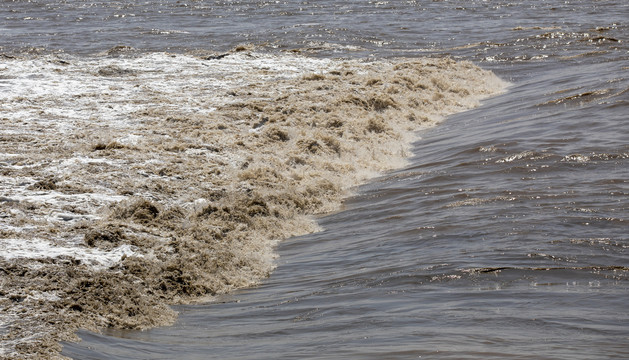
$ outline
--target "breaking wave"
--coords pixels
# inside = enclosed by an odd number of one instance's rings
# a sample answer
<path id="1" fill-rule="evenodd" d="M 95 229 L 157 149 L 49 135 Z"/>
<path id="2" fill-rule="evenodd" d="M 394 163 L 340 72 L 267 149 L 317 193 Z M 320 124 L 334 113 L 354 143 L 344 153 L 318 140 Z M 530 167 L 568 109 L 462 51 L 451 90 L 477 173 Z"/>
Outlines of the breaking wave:
<path id="1" fill-rule="evenodd" d="M 318 230 L 312 215 L 336 210 L 354 187 L 377 174 L 403 165 L 416 131 L 434 125 L 446 115 L 476 106 L 480 99 L 501 92 L 506 84 L 494 75 L 471 64 L 444 59 L 402 59 L 373 61 L 316 59 L 298 56 L 263 54 L 240 48 L 230 53 L 189 55 L 158 53 L 122 55 L 87 58 L 52 55 L 29 57 L 7 57 L 0 67 L 0 107 L 2 111 L 0 141 L 0 237 L 3 250 L 0 260 L 4 294 L 0 319 L 4 355 L 54 356 L 61 350 L 58 341 L 75 339 L 76 328 L 117 327 L 139 329 L 171 324 L 177 315 L 168 305 L 211 300 L 213 296 L 256 284 L 274 269 L 274 245 L 281 239 Z"/>

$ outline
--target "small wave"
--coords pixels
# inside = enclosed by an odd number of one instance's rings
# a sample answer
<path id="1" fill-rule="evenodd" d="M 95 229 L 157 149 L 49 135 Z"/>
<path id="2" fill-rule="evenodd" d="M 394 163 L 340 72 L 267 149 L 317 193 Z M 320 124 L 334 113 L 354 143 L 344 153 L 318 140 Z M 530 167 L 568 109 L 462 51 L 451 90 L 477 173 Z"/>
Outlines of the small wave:
<path id="1" fill-rule="evenodd" d="M 611 161 L 629 159 L 629 153 L 592 153 L 587 155 L 581 154 L 572 154 L 564 156 L 561 160 L 563 162 L 568 162 L 587 163 L 593 161 Z"/>
<path id="2" fill-rule="evenodd" d="M 518 161 L 523 160 L 538 160 L 547 158 L 552 156 L 552 154 L 543 153 L 539 153 L 534 151 L 525 151 L 515 154 L 499 159 L 494 162 L 499 163 L 509 163 Z"/>
<path id="3" fill-rule="evenodd" d="M 605 50 L 600 50 L 598 51 L 590 51 L 582 53 L 576 55 L 564 56 L 560 57 L 561 60 L 569 60 L 583 58 L 587 58 L 602 55 L 608 54 L 610 52 Z"/>
<path id="4" fill-rule="evenodd" d="M 604 89 L 600 90 L 595 90 L 583 92 L 552 100 L 536 105 L 539 106 L 554 105 L 566 103 L 576 103 L 574 102 L 582 103 L 586 103 L 606 98 L 606 95 L 610 94 L 611 89 Z"/>
<path id="5" fill-rule="evenodd" d="M 606 271 L 621 271 L 625 272 L 629 271 L 629 267 L 620 265 L 600 265 L 602 266 L 593 265 L 591 266 L 563 266 L 541 267 L 510 267 L 512 266 L 504 267 L 489 267 L 465 269 L 461 272 L 473 274 L 498 273 L 504 271 L 514 270 L 535 271 L 547 271 L 570 270 Z M 544 254 L 529 254 L 530 257 L 535 256 L 550 257 L 552 260 L 557 258 Z"/>
<path id="6" fill-rule="evenodd" d="M 478 151 L 481 152 L 495 152 L 499 149 L 492 145 L 488 145 L 490 146 L 482 146 L 478 148 Z"/>
<path id="7" fill-rule="evenodd" d="M 515 197 L 497 196 L 498 197 L 486 198 L 471 198 L 462 200 L 447 204 L 446 207 L 449 208 L 454 208 L 464 206 L 474 206 L 501 201 L 513 201 L 517 199 Z"/>
<path id="8" fill-rule="evenodd" d="M 149 30 L 151 31 L 146 31 L 141 34 L 159 35 L 163 35 L 182 34 L 190 34 L 190 32 L 182 30 L 168 30 L 154 29 Z"/>
<path id="9" fill-rule="evenodd" d="M 609 238 L 572 238 L 574 239 L 569 239 L 569 243 L 577 245 L 583 245 L 600 247 L 607 248 L 617 248 L 620 250 L 629 248 L 629 242 L 625 241 L 616 240 Z"/>
<path id="10" fill-rule="evenodd" d="M 526 27 L 518 26 L 511 29 L 514 31 L 519 31 L 538 30 L 559 30 L 562 28 L 555 26 L 538 26 Z"/>

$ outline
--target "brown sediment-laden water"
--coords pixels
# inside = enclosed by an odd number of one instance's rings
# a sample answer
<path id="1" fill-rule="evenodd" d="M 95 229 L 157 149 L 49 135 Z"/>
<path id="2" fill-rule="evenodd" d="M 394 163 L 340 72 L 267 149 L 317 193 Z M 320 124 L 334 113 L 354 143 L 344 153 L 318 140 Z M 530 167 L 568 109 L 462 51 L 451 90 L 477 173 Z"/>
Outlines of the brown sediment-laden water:
<path id="1" fill-rule="evenodd" d="M 629 214 L 629 78 L 629 5 L 622 1 L 495 0 L 399 1 L 177 1 L 14 1 L 0 4 L 0 359 L 298 359 L 592 359 L 629 357 L 627 222 Z"/>
<path id="2" fill-rule="evenodd" d="M 56 55 L 5 59 L 2 71 L 11 90 L 2 97 L 2 178 L 3 312 L 5 352 L 54 356 L 60 348 L 56 341 L 72 339 L 75 329 L 108 327 L 139 329 L 171 324 L 177 315 L 168 305 L 195 302 L 259 283 L 273 271 L 276 241 L 317 230 L 312 215 L 336 210 L 353 188 L 379 172 L 401 166 L 409 153 L 409 145 L 416 131 L 433 125 L 448 114 L 475 106 L 479 99 L 501 92 L 506 84 L 491 73 L 468 63 L 444 59 L 404 59 L 373 61 L 311 59 L 296 55 L 271 55 L 242 50 L 219 57 L 157 53 L 128 57 L 73 58 Z"/>

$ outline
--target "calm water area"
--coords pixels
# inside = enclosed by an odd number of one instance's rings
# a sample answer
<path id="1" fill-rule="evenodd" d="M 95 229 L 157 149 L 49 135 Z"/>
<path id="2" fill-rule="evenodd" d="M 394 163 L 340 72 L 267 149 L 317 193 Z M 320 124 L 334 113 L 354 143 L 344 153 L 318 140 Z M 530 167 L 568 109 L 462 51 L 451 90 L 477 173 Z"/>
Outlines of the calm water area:
<path id="1" fill-rule="evenodd" d="M 104 330 L 102 334 L 80 331 L 81 343 L 65 343 L 63 354 L 76 359 L 500 359 L 629 359 L 629 171 L 629 3 L 623 0 L 579 1 L 479 1 L 69 1 L 3 1 L 0 5 L 0 51 L 5 52 L 62 52 L 89 56 L 119 46 L 130 46 L 138 52 L 208 50 L 220 52 L 248 42 L 270 52 L 296 50 L 313 57 L 362 58 L 444 56 L 471 61 L 512 83 L 505 94 L 486 100 L 480 108 L 450 117 L 440 126 L 422 133 L 407 167 L 384 175 L 358 189 L 341 211 L 318 219 L 323 231 L 280 243 L 276 270 L 261 286 L 221 298 L 216 303 L 175 307 L 180 312 L 176 325 L 143 331 Z"/>

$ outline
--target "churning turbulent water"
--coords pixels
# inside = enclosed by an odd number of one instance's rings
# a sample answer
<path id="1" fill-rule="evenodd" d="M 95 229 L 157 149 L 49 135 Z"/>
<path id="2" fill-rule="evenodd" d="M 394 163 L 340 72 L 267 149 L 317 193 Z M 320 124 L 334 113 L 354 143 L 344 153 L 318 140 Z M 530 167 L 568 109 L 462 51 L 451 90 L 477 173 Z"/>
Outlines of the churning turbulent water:
<path id="1" fill-rule="evenodd" d="M 222 51 L 244 42 L 267 46 L 268 51 L 291 49 L 324 57 L 447 55 L 473 61 L 513 83 L 507 94 L 486 101 L 484 107 L 451 117 L 438 128 L 423 133 L 408 167 L 379 178 L 346 202 L 345 210 L 321 219 L 322 232 L 286 241 L 279 246 L 278 268 L 261 287 L 223 298 L 223 303 L 177 307 L 180 316 L 176 325 L 142 332 L 106 331 L 103 335 L 81 332 L 82 342 L 64 344 L 64 355 L 82 359 L 209 358 L 251 359 L 268 358 L 373 359 L 390 358 L 497 358 L 580 359 L 629 357 L 627 227 L 629 182 L 629 89 L 628 4 L 623 1 L 552 1 L 260 2 L 249 1 L 133 2 L 12 2 L 2 2 L 3 21 L 0 44 L 5 52 L 63 51 L 89 55 L 126 44 L 140 51 L 206 49 Z"/>

